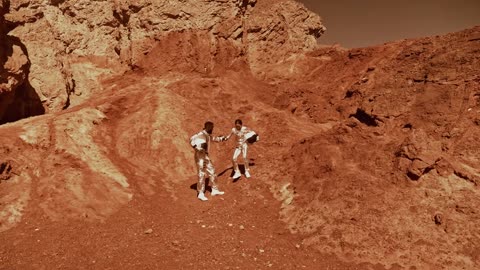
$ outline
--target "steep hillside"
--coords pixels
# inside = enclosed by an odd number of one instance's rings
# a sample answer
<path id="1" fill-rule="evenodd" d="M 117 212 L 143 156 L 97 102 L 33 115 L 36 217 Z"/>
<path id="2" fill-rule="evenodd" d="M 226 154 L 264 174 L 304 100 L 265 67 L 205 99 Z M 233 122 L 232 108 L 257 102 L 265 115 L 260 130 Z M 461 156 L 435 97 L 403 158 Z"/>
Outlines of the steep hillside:
<path id="1" fill-rule="evenodd" d="M 476 139 L 480 134 L 480 27 L 451 35 L 399 42 L 377 47 L 344 51 L 333 48 L 321 49 L 310 54 L 310 58 L 297 66 L 304 75 L 284 90 L 277 100 L 284 110 L 317 124 L 337 120 L 332 129 L 293 143 L 288 153 L 283 156 L 285 181 L 296 197 L 285 210 L 284 219 L 293 231 L 305 235 L 304 243 L 323 251 L 333 252 L 347 260 L 360 261 L 374 261 L 381 257 L 384 263 L 405 267 L 416 266 L 422 269 L 476 269 L 480 262 L 479 231 L 476 222 L 480 217 L 478 210 L 480 175 L 479 143 Z"/>

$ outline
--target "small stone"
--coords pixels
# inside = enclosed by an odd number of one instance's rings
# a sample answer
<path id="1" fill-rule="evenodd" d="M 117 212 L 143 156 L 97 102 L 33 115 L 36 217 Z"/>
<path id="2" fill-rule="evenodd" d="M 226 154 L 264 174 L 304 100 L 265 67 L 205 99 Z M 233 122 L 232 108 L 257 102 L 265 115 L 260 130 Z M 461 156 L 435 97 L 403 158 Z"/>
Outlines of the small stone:
<path id="1" fill-rule="evenodd" d="M 243 225 L 241 225 L 238 227 L 242 230 L 244 230 L 245 229 Z"/>
<path id="2" fill-rule="evenodd" d="M 443 217 L 442 215 L 438 213 L 439 214 L 435 214 L 434 219 L 435 224 L 440 225 L 443 223 Z"/>
<path id="3" fill-rule="evenodd" d="M 201 225 L 202 228 L 206 228 L 206 225 Z"/>
<path id="4" fill-rule="evenodd" d="M 297 244 L 295 246 L 297 249 L 301 247 L 299 246 L 301 245 Z"/>
<path id="5" fill-rule="evenodd" d="M 228 226 L 231 227 L 234 225 L 231 223 L 229 223 Z"/>
<path id="6" fill-rule="evenodd" d="M 260 254 L 261 253 L 264 253 L 266 251 L 263 249 L 259 249 Z"/>
<path id="7" fill-rule="evenodd" d="M 151 229 L 147 229 L 144 233 L 146 234 L 150 234 L 153 233 L 153 229 L 149 228 Z"/>

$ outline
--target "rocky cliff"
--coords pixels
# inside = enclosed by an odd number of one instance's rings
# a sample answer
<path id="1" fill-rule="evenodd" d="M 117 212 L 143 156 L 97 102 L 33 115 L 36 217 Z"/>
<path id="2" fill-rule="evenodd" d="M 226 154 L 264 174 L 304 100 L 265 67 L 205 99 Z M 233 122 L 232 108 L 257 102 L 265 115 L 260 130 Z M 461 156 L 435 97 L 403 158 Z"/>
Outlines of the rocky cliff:
<path id="1" fill-rule="evenodd" d="M 170 35 L 183 35 L 178 44 L 168 44 L 168 50 L 180 49 L 200 39 L 203 47 L 196 47 L 198 57 L 191 55 L 181 58 L 177 57 L 172 64 L 172 68 L 188 65 L 190 69 L 200 72 L 209 72 L 240 61 L 248 63 L 256 73 L 261 73 L 269 65 L 283 61 L 293 54 L 310 50 L 315 47 L 316 40 L 324 30 L 319 17 L 306 9 L 300 4 L 294 1 L 266 1 L 244 0 L 218 1 L 119 1 L 115 0 L 101 1 L 66 1 L 12 0 L 8 20 L 18 25 L 10 34 L 20 39 L 25 45 L 31 64 L 29 81 L 45 107 L 46 112 L 55 112 L 67 107 L 79 104 L 102 90 L 101 79 L 138 67 L 139 62 L 159 41 L 168 42 Z M 165 59 L 150 59 L 161 63 Z M 222 55 L 222 51 L 230 51 L 226 55 Z M 222 65 L 218 65 L 215 61 L 223 61 Z M 267 50 L 272 52 L 265 58 Z M 193 35 L 187 33 L 194 31 Z"/>

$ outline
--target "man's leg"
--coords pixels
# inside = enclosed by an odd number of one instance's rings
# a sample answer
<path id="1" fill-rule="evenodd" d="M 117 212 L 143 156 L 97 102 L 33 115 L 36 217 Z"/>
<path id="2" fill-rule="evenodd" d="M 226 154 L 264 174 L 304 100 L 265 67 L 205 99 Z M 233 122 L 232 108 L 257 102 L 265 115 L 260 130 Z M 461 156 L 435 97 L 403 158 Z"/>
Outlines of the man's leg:
<path id="1" fill-rule="evenodd" d="M 209 177 L 212 186 L 212 190 L 211 195 L 213 196 L 218 195 L 222 195 L 225 193 L 222 191 L 220 191 L 216 182 L 216 177 L 215 170 L 211 161 L 207 156 L 206 161 L 206 172 Z"/>
<path id="2" fill-rule="evenodd" d="M 196 154 L 196 162 L 198 174 L 198 181 L 197 186 L 198 198 L 203 201 L 209 200 L 205 197 L 204 193 L 205 191 L 205 159 L 202 157 L 198 157 Z"/>
<path id="3" fill-rule="evenodd" d="M 233 179 L 239 178 L 241 175 L 238 165 L 237 158 L 238 160 L 238 157 L 242 151 L 241 148 L 237 147 L 236 147 L 233 154 L 232 160 L 234 172 Z"/>

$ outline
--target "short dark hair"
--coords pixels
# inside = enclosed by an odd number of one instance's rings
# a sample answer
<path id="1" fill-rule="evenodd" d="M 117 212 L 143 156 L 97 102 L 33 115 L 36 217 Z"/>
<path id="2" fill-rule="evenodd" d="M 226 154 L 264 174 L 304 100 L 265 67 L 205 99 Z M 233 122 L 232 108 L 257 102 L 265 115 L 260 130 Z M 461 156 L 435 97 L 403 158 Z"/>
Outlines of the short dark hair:
<path id="1" fill-rule="evenodd" d="M 242 120 L 240 119 L 236 119 L 235 121 L 235 125 L 238 124 L 243 125 Z"/>
<path id="2" fill-rule="evenodd" d="M 214 124 L 212 123 L 214 122 L 209 121 L 205 122 L 204 127 L 204 129 L 213 128 Z"/>

